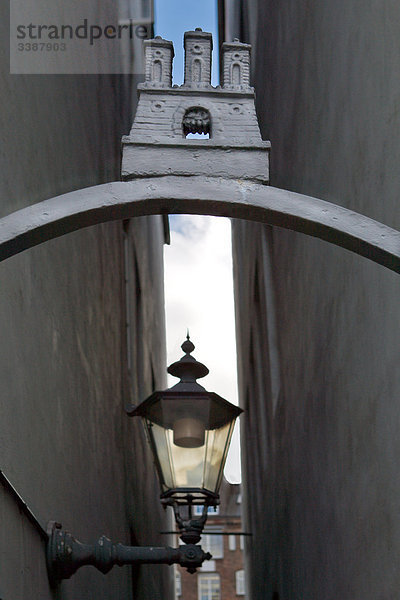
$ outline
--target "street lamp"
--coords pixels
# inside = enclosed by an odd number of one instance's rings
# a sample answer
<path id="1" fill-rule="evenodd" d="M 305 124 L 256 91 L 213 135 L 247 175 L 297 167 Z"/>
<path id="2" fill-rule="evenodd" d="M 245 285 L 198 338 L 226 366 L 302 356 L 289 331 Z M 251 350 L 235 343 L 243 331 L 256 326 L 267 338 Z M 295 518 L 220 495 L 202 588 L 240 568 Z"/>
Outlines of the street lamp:
<path id="1" fill-rule="evenodd" d="M 164 391 L 156 391 L 132 412 L 131 416 L 141 416 L 153 454 L 161 488 L 161 503 L 173 507 L 177 524 L 181 533 L 181 539 L 186 543 L 198 543 L 206 519 L 209 506 L 216 506 L 219 502 L 219 490 L 223 475 L 223 471 L 236 419 L 243 410 L 213 392 L 209 392 L 196 381 L 209 373 L 209 369 L 191 355 L 195 347 L 189 338 L 189 333 L 181 347 L 185 354 L 180 360 L 170 365 L 167 371 L 172 375 L 181 379 L 176 385 Z M 193 519 L 192 505 L 204 506 L 200 519 Z"/>
<path id="2" fill-rule="evenodd" d="M 172 505 L 183 544 L 176 548 L 135 547 L 114 544 L 103 535 L 95 545 L 82 544 L 55 522 L 50 522 L 48 531 L 47 560 L 49 579 L 53 585 L 72 576 L 81 566 L 91 565 L 106 574 L 115 564 L 121 566 L 127 564 L 179 564 L 192 573 L 212 556 L 197 545 L 207 518 L 208 507 L 219 504 L 219 489 L 235 421 L 242 410 L 231 404 L 215 393 L 206 391 L 196 380 L 208 374 L 208 368 L 190 355 L 195 348 L 188 335 L 182 346 L 185 355 L 167 369 L 169 373 L 181 379 L 178 384 L 164 391 L 156 391 L 140 405 L 127 413 L 131 416 L 139 416 L 143 418 L 147 435 L 154 457 L 161 488 L 161 501 L 164 506 Z M 202 515 L 194 519 L 193 505 L 202 505 Z"/>

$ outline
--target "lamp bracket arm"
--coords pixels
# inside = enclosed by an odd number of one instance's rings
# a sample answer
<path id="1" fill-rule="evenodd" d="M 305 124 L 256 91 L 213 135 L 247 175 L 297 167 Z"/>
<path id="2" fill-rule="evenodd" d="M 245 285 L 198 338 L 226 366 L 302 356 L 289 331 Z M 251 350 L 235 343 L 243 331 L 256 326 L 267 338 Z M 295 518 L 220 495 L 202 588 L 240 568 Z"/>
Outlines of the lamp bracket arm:
<path id="1" fill-rule="evenodd" d="M 47 565 L 50 582 L 55 585 L 63 579 L 69 579 L 80 567 L 90 564 L 105 574 L 115 565 L 122 566 L 131 564 L 179 564 L 193 574 L 206 560 L 211 558 L 210 554 L 204 552 L 200 546 L 192 544 L 181 546 L 177 548 L 165 547 L 144 547 L 126 546 L 119 543 L 113 544 L 106 536 L 101 536 L 97 543 L 92 545 L 83 543 L 76 539 L 69 533 L 63 530 L 59 524 L 51 522 L 49 529 L 49 539 L 47 549 Z"/>

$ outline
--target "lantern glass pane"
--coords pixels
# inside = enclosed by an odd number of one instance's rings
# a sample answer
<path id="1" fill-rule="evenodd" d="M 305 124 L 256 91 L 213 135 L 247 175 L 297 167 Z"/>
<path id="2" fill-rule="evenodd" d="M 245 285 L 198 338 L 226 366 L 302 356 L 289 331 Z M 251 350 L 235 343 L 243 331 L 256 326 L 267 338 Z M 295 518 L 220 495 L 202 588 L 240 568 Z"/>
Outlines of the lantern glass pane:
<path id="1" fill-rule="evenodd" d="M 173 469 L 172 469 L 170 453 L 164 428 L 147 420 L 145 420 L 148 431 L 153 452 L 156 456 L 156 465 L 159 475 L 162 491 L 166 491 L 166 490 L 174 487 Z"/>
<path id="2" fill-rule="evenodd" d="M 218 429 L 212 430 L 206 432 L 206 442 L 207 452 L 204 467 L 204 487 L 209 490 L 214 492 L 218 492 L 226 459 L 232 433 L 233 429 L 234 421 L 231 422 Z"/>
<path id="3" fill-rule="evenodd" d="M 203 482 L 204 463 L 206 454 L 206 447 L 204 443 L 201 447 L 191 448 L 185 448 L 178 446 L 173 443 L 173 430 L 169 428 L 166 432 L 174 473 L 174 488 L 200 488 L 204 487 Z"/>
<path id="4" fill-rule="evenodd" d="M 156 463 L 159 474 L 162 492 L 172 489 L 183 488 L 191 488 L 204 489 L 214 492 L 218 491 L 233 429 L 234 420 L 217 429 L 205 429 L 204 443 L 200 446 L 192 448 L 179 446 L 174 443 L 174 433 L 173 428 L 167 428 L 145 419 L 145 423 L 149 436 L 151 445 L 156 458 Z"/>

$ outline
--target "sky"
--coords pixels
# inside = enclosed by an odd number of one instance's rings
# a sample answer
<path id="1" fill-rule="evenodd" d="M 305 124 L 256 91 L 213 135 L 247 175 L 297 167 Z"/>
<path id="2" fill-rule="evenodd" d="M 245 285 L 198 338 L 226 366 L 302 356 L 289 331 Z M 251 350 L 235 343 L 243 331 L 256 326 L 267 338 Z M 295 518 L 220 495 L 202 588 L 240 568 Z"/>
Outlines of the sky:
<path id="1" fill-rule="evenodd" d="M 223 218 L 186 215 L 170 215 L 171 245 L 165 247 L 165 283 L 168 365 L 183 356 L 180 347 L 185 338 L 187 329 L 196 348 L 193 355 L 210 369 L 210 374 L 199 382 L 210 391 L 216 392 L 234 404 L 238 404 L 237 387 L 236 345 L 235 340 L 230 220 Z M 184 71 L 183 32 L 199 27 L 213 34 L 214 49 L 213 53 L 212 84 L 218 86 L 218 61 L 217 4 L 215 0 L 155 0 L 155 34 L 173 41 L 175 52 L 173 75 L 173 84 L 182 84 Z M 239 435 L 238 426 L 236 428 L 225 470 L 225 476 L 233 484 L 241 481 Z M 175 382 L 170 377 L 169 386 Z"/>
<path id="2" fill-rule="evenodd" d="M 154 0 L 155 16 L 155 35 L 160 35 L 164 38 L 173 41 L 175 53 L 173 72 L 174 83 L 179 85 L 183 83 L 183 66 L 184 62 L 183 49 L 183 36 L 185 31 L 194 30 L 198 27 L 213 34 L 213 45 L 214 47 L 212 69 L 212 84 L 217 86 L 219 82 L 218 67 L 218 56 L 216 52 L 218 45 L 217 0 Z"/>

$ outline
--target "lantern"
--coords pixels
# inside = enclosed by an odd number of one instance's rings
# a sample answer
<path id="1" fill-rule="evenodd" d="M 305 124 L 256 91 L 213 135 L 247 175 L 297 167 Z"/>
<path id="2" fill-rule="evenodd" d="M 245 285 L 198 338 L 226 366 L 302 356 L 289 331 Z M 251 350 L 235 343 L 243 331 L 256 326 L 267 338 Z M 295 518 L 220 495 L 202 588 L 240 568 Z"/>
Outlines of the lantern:
<path id="1" fill-rule="evenodd" d="M 167 372 L 180 379 L 179 383 L 164 391 L 156 391 L 135 409 L 132 415 L 142 416 L 155 461 L 161 487 L 161 499 L 167 503 L 176 504 L 217 505 L 219 497 L 219 491 L 226 459 L 236 418 L 243 411 L 214 392 L 209 392 L 196 381 L 208 374 L 209 370 L 205 365 L 197 361 L 191 354 L 195 347 L 188 337 L 181 347 L 185 354 L 180 360 L 170 365 Z"/>

